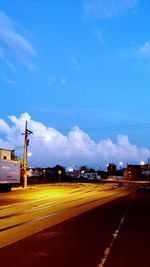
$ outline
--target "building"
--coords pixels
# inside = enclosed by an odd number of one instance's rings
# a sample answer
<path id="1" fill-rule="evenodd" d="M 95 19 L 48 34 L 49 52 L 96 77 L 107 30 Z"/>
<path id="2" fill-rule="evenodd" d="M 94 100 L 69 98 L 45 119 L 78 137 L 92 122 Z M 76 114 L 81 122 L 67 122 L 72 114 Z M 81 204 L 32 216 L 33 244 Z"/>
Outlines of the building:
<path id="1" fill-rule="evenodd" d="M 124 178 L 125 180 L 134 181 L 138 181 L 142 180 L 142 172 L 141 165 L 128 165 L 126 169 L 124 169 Z"/>
<path id="2" fill-rule="evenodd" d="M 146 164 L 142 165 L 128 165 L 126 169 L 123 170 L 124 178 L 125 180 L 134 181 L 146 181 L 150 180 L 150 164 Z"/>
<path id="3" fill-rule="evenodd" d="M 116 164 L 112 163 L 109 163 L 107 166 L 108 177 L 109 176 L 115 176 L 116 174 Z"/>
<path id="4" fill-rule="evenodd" d="M 150 180 L 150 163 L 146 163 L 148 164 L 141 165 L 142 174 L 142 178 L 145 180 Z"/>
<path id="5" fill-rule="evenodd" d="M 11 160 L 12 150 L 9 150 L 0 148 L 0 159 L 3 160 Z"/>

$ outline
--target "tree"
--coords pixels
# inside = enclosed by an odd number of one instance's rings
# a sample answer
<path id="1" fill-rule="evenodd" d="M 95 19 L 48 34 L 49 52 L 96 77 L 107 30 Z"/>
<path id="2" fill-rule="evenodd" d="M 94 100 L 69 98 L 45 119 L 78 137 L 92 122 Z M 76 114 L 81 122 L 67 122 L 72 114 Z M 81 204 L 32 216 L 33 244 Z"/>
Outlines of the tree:
<path id="1" fill-rule="evenodd" d="M 16 155 L 15 154 L 15 150 L 12 150 L 11 153 L 11 160 L 20 161 L 19 157 Z"/>

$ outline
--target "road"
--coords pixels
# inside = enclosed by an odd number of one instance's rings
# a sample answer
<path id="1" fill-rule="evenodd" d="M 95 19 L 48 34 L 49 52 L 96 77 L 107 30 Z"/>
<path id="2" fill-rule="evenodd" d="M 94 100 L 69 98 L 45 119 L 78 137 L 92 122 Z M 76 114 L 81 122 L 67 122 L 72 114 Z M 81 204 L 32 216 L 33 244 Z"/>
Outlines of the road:
<path id="1" fill-rule="evenodd" d="M 136 206 L 139 205 L 136 195 L 138 194 L 133 185 L 119 186 L 116 184 L 103 185 L 87 184 L 71 184 L 67 185 L 53 185 L 49 187 L 38 188 L 35 187 L 23 190 L 18 190 L 8 193 L 0 195 L 0 200 L 1 206 L 0 211 L 1 228 L 0 237 L 0 266 L 6 267 L 45 266 L 83 267 L 124 266 L 150 266 L 150 265 L 134 265 L 127 264 L 125 253 L 129 256 L 133 249 L 127 241 L 132 240 L 133 232 L 130 225 L 126 226 L 128 214 L 131 222 L 132 209 L 137 212 Z M 130 235 L 128 236 L 126 228 L 130 230 Z M 121 240 L 121 246 L 117 241 Z M 127 248 L 130 247 L 130 254 Z M 119 248 L 119 256 L 118 255 L 118 246 Z M 139 244 L 138 248 L 142 247 Z"/>

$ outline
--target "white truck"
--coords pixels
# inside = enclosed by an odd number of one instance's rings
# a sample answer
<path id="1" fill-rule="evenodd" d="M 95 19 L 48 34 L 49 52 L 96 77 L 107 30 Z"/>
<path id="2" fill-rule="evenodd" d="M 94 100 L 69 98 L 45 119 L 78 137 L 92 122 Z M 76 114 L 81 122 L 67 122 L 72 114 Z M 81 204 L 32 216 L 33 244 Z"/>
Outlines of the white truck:
<path id="1" fill-rule="evenodd" d="M 5 160 L 0 159 L 0 191 L 10 191 L 13 184 L 14 185 L 19 185 L 20 183 L 20 161 L 8 160 L 3 159 Z"/>
<path id="2" fill-rule="evenodd" d="M 94 172 L 95 173 L 87 173 L 81 174 L 80 178 L 82 178 L 88 181 L 100 181 L 101 180 L 101 176 Z"/>

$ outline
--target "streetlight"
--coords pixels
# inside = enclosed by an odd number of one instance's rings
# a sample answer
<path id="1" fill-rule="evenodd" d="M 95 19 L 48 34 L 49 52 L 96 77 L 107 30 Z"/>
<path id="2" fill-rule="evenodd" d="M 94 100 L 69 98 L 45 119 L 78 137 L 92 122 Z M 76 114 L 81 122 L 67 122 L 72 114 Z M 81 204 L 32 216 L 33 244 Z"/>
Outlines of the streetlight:
<path id="1" fill-rule="evenodd" d="M 30 153 L 29 151 L 27 154 L 28 157 L 31 157 L 32 155 L 31 151 Z"/>
<path id="2" fill-rule="evenodd" d="M 119 163 L 120 169 L 122 169 L 123 163 L 121 160 Z"/>
<path id="3" fill-rule="evenodd" d="M 61 175 L 62 171 L 60 170 L 58 170 L 59 178 L 59 184 L 61 181 Z"/>
<path id="4" fill-rule="evenodd" d="M 47 142 L 52 140 L 51 139 L 51 138 L 48 134 L 45 138 L 45 139 Z"/>

